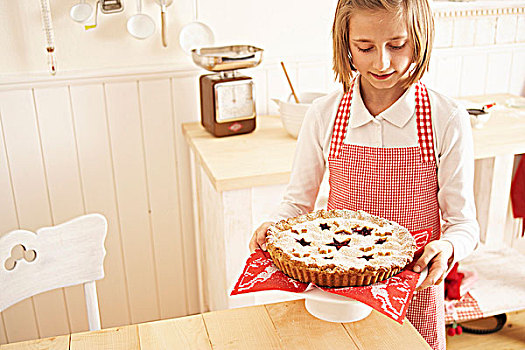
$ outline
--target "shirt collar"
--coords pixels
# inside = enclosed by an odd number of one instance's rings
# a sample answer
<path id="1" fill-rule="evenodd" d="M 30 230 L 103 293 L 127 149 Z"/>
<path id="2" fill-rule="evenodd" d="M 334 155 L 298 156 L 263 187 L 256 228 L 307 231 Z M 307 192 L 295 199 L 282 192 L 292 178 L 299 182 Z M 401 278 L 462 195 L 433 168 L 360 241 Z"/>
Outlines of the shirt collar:
<path id="1" fill-rule="evenodd" d="M 349 128 L 356 128 L 371 122 L 375 119 L 383 119 L 400 128 L 404 127 L 413 116 L 415 109 L 415 86 L 413 85 L 391 106 L 386 110 L 381 113 L 374 118 L 365 106 L 360 93 L 360 79 L 356 79 L 356 82 L 354 86 L 350 112 L 351 116 L 349 124 Z"/>

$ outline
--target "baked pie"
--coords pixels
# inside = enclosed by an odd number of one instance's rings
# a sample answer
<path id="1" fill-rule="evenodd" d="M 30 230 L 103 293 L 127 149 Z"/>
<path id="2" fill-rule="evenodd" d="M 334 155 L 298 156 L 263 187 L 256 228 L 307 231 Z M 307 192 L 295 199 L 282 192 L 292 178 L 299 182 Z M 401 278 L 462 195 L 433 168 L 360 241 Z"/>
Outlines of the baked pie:
<path id="1" fill-rule="evenodd" d="M 340 287 L 369 285 L 386 279 L 396 274 L 412 261 L 417 248 L 415 240 L 407 229 L 394 222 L 361 211 L 339 210 L 321 210 L 277 222 L 269 227 L 266 239 L 267 249 L 275 265 L 288 276 L 303 282 L 329 287 Z"/>

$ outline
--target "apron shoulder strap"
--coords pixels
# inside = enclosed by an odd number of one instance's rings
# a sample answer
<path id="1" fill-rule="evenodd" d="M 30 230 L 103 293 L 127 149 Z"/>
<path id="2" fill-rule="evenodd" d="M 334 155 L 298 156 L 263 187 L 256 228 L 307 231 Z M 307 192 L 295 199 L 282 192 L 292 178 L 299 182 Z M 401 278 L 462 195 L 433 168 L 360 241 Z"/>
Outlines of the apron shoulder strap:
<path id="1" fill-rule="evenodd" d="M 435 162 L 434 145 L 433 138 L 430 103 L 426 87 L 422 82 L 417 82 L 415 88 L 417 128 L 419 143 L 424 162 Z M 346 132 L 350 115 L 350 110 L 353 92 L 354 82 L 352 82 L 349 91 L 344 94 L 339 105 L 332 133 L 330 148 L 329 158 L 338 158 Z"/>
<path id="2" fill-rule="evenodd" d="M 434 146 L 433 137 L 430 103 L 426 86 L 422 83 L 418 82 L 415 87 L 416 109 L 417 126 L 419 143 L 421 150 L 424 162 L 435 162 Z"/>
<path id="3" fill-rule="evenodd" d="M 340 152 L 342 143 L 344 138 L 346 134 L 346 129 L 348 124 L 348 120 L 350 115 L 350 109 L 352 98 L 352 94 L 354 85 L 355 78 L 351 84 L 349 90 L 343 96 L 339 105 L 332 133 L 330 148 L 329 158 L 333 158 L 338 156 Z"/>

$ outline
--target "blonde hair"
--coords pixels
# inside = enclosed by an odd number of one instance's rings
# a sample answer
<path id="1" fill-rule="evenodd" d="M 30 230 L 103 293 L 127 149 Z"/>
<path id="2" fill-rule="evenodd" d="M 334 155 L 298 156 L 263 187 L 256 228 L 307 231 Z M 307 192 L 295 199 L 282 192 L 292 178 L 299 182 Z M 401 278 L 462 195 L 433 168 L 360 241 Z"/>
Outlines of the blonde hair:
<path id="1" fill-rule="evenodd" d="M 351 15 L 358 10 L 385 10 L 393 13 L 401 19 L 406 21 L 409 38 L 413 44 L 413 66 L 409 73 L 409 77 L 405 84 L 405 88 L 420 80 L 421 78 L 428 69 L 434 36 L 434 23 L 430 6 L 427 0 L 339 0 L 337 6 L 332 29 L 333 45 L 333 69 L 336 75 L 335 79 L 343 84 L 344 91 L 348 91 L 351 81 L 356 70 L 351 61 L 349 34 L 349 26 Z"/>

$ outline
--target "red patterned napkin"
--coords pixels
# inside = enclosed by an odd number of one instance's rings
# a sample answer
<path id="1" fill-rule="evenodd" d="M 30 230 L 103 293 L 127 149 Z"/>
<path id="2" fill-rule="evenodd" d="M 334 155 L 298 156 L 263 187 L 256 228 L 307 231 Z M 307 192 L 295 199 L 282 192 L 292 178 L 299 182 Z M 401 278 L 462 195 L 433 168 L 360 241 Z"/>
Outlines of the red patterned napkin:
<path id="1" fill-rule="evenodd" d="M 337 288 L 328 288 L 318 287 L 324 291 L 348 297 L 360 301 L 402 324 L 418 280 L 419 274 L 412 271 L 410 266 L 400 273 L 388 279 L 369 286 Z M 302 293 L 308 288 L 308 284 L 297 281 L 287 276 L 274 265 L 268 253 L 257 249 L 248 259 L 244 269 L 231 294 L 235 295 L 266 290 L 278 290 L 291 292 Z M 413 232 L 419 250 L 415 255 L 419 256 L 430 235 L 430 229 Z"/>

